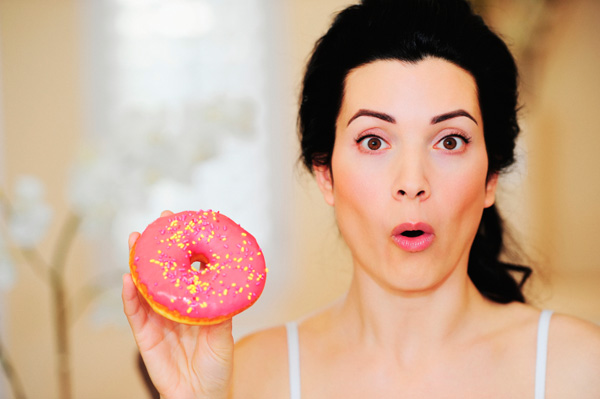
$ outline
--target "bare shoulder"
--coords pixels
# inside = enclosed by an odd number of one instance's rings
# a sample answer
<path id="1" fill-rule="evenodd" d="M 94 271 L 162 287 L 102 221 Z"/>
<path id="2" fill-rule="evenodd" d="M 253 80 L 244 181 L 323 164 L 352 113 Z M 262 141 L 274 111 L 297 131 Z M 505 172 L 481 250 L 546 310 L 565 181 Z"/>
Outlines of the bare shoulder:
<path id="1" fill-rule="evenodd" d="M 600 327 L 590 322 L 562 314 L 554 314 L 551 320 L 549 332 L 547 381 L 548 397 L 600 398 L 600 344 Z"/>
<path id="2" fill-rule="evenodd" d="M 591 367 L 591 366 L 600 367 L 600 326 L 578 318 L 562 314 L 554 314 L 550 323 L 549 338 L 549 356 L 553 354 L 560 358 L 571 362 L 561 367 L 565 367 L 578 365 L 582 367 L 586 366 Z M 596 369 L 597 373 L 600 369 Z M 596 377 L 600 374 L 596 373 Z"/>
<path id="3" fill-rule="evenodd" d="M 232 392 L 231 397 L 248 399 L 255 398 L 274 398 L 285 397 L 287 392 L 289 392 L 287 346 L 287 339 L 285 327 L 281 326 L 272 328 L 255 333 L 241 339 L 235 344 Z"/>

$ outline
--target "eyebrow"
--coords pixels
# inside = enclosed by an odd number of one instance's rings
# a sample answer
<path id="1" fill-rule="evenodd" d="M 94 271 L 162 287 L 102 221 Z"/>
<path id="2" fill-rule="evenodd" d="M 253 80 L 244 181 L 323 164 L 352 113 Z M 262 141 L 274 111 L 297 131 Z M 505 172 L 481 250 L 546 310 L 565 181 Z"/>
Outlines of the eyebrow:
<path id="1" fill-rule="evenodd" d="M 395 124 L 396 122 L 395 118 L 390 115 L 383 113 L 365 109 L 361 109 L 355 113 L 350 119 L 348 122 L 347 126 L 353 121 L 359 117 L 364 116 L 368 116 L 380 119 L 387 122 Z"/>
<path id="2" fill-rule="evenodd" d="M 347 126 L 353 121 L 359 117 L 363 116 L 367 116 L 374 117 L 389 123 L 395 124 L 396 122 L 395 118 L 391 115 L 371 110 L 365 109 L 360 109 L 351 117 L 347 124 Z M 458 117 L 466 117 L 470 119 L 477 125 L 478 124 L 474 117 L 466 111 L 462 109 L 449 112 L 435 116 L 431 120 L 431 125 L 435 124 L 440 123 L 447 120 Z"/>
<path id="3" fill-rule="evenodd" d="M 458 110 L 452 111 L 450 112 L 435 116 L 431 119 L 431 124 L 434 124 L 442 122 L 456 117 L 460 117 L 463 116 L 471 119 L 477 126 L 478 124 L 474 117 L 467 112 L 467 111 L 460 109 Z"/>

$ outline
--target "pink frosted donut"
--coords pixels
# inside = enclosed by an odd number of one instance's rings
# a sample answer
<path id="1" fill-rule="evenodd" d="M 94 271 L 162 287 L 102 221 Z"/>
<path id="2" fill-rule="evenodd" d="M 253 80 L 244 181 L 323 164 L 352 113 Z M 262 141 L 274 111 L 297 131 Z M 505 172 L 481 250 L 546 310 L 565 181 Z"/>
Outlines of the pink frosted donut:
<path id="1" fill-rule="evenodd" d="M 187 211 L 159 218 L 149 225 L 136 242 L 130 253 L 130 267 L 133 280 L 139 291 L 156 312 L 176 322 L 196 325 L 217 323 L 230 318 L 254 304 L 263 291 L 267 271 L 261 249 L 253 236 L 227 217 L 216 211 Z"/>

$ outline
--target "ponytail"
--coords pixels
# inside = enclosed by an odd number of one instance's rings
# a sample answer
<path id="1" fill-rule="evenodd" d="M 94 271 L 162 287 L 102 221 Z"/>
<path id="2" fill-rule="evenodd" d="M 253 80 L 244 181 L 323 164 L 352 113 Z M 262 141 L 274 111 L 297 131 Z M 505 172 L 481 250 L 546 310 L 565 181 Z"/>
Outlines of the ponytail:
<path id="1" fill-rule="evenodd" d="M 503 246 L 503 227 L 502 220 L 495 205 L 484 210 L 481 222 L 470 252 L 468 267 L 468 274 L 471 279 L 482 295 L 493 301 L 500 303 L 508 303 L 513 301 L 526 302 L 521 289 L 533 270 L 529 267 L 511 264 L 499 260 Z M 517 282 L 516 275 L 521 275 Z"/>

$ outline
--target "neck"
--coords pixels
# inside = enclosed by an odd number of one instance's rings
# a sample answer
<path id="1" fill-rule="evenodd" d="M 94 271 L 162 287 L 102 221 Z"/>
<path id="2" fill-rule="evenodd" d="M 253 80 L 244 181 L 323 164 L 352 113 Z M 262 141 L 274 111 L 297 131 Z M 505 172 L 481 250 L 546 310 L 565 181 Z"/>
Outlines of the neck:
<path id="1" fill-rule="evenodd" d="M 387 350 L 394 347 L 406 356 L 421 356 L 428 351 L 435 351 L 447 344 L 449 339 L 457 339 L 476 322 L 476 316 L 488 303 L 478 291 L 468 277 L 466 271 L 454 273 L 438 286 L 427 290 L 409 292 L 381 286 L 359 268 L 355 268 L 354 277 L 348 294 L 341 305 L 340 317 L 353 333 L 351 339 L 370 348 L 379 348 Z"/>

